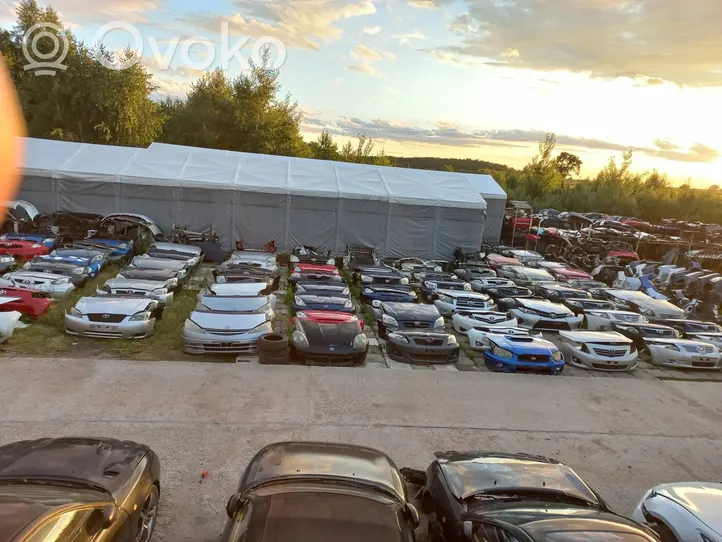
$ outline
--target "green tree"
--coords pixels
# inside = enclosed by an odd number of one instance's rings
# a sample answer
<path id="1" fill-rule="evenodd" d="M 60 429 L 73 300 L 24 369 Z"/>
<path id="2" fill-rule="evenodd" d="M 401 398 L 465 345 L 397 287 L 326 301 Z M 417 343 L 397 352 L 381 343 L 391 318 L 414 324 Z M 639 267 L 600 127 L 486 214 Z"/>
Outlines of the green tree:
<path id="1" fill-rule="evenodd" d="M 375 159 L 372 153 L 375 145 L 372 139 L 368 138 L 365 134 L 358 134 L 356 145 L 349 141 L 341 148 L 341 160 L 348 162 L 366 164 L 373 164 Z"/>
<path id="2" fill-rule="evenodd" d="M 579 175 L 583 162 L 579 157 L 573 154 L 566 152 L 561 152 L 554 161 L 557 169 L 563 178 L 569 178 L 573 174 Z"/>
<path id="3" fill-rule="evenodd" d="M 327 130 L 323 130 L 321 134 L 316 141 L 309 143 L 313 158 L 324 160 L 340 160 L 340 155 L 338 145 L 334 140 L 332 135 Z"/>
<path id="4" fill-rule="evenodd" d="M 453 165 L 449 164 L 446 164 L 444 167 L 444 171 L 449 172 L 453 172 L 455 171 Z"/>

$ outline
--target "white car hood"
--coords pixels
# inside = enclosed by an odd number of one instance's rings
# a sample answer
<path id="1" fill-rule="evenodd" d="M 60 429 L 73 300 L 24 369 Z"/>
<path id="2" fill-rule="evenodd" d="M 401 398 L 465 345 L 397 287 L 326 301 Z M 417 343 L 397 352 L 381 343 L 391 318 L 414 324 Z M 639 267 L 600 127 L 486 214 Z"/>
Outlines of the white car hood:
<path id="1" fill-rule="evenodd" d="M 237 331 L 241 332 L 248 331 L 264 323 L 268 320 L 267 314 L 263 313 L 242 314 L 199 311 L 194 311 L 190 316 L 190 320 L 205 330 L 220 330 Z"/>
<path id="2" fill-rule="evenodd" d="M 647 321 L 646 317 L 637 313 L 627 311 L 615 310 L 591 309 L 586 313 L 593 316 L 597 313 L 601 313 L 608 314 L 613 320 L 622 322 L 635 323 L 646 323 Z"/>
<path id="3" fill-rule="evenodd" d="M 261 292 L 269 286 L 265 283 L 217 283 L 210 286 L 210 289 L 213 294 L 220 296 L 256 296 L 261 295 Z"/>
<path id="4" fill-rule="evenodd" d="M 455 299 L 460 297 L 463 298 L 474 299 L 482 301 L 487 301 L 491 298 L 487 295 L 470 291 L 448 290 L 444 289 L 438 289 L 435 293 L 446 295 Z"/>
<path id="5" fill-rule="evenodd" d="M 22 315 L 19 311 L 13 311 L 11 312 L 6 312 L 0 313 L 0 343 L 7 341 L 12 335 L 14 330 Z"/>
<path id="6" fill-rule="evenodd" d="M 548 301 L 524 298 L 516 298 L 516 301 L 522 306 L 534 310 L 550 313 L 568 315 L 572 315 L 573 313 L 570 309 L 563 305 Z"/>
<path id="7" fill-rule="evenodd" d="M 141 280 L 118 278 L 106 281 L 105 285 L 114 290 L 117 289 L 127 289 L 149 291 L 166 288 L 166 282 Z"/>
<path id="8" fill-rule="evenodd" d="M 690 483 L 670 484 L 662 485 L 655 488 L 654 491 L 674 501 L 688 510 L 722 537 L 722 513 L 722 484 L 698 482 L 688 482 Z"/>
<path id="9" fill-rule="evenodd" d="M 560 331 L 559 334 L 562 337 L 574 342 L 599 344 L 618 343 L 632 344 L 634 342 L 627 337 L 617 332 L 604 332 L 582 331 Z"/>
<path id="10" fill-rule="evenodd" d="M 83 314 L 94 313 L 123 314 L 129 316 L 152 308 L 156 306 L 156 302 L 145 298 L 119 298 L 97 297 L 83 297 L 76 303 L 75 308 Z"/>

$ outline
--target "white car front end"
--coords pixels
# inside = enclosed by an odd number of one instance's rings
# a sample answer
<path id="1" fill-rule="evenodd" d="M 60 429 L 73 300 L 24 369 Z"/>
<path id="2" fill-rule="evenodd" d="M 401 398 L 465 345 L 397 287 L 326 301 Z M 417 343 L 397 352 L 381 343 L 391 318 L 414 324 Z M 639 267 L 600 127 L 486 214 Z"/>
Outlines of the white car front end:
<path id="1" fill-rule="evenodd" d="M 453 314 L 452 319 L 452 324 L 455 331 L 461 334 L 466 334 L 476 327 L 498 326 L 515 328 L 518 324 L 517 320 L 509 317 L 507 313 L 488 311 L 461 311 Z"/>
<path id="2" fill-rule="evenodd" d="M 450 316 L 460 310 L 475 310 L 479 311 L 484 310 L 493 311 L 497 308 L 493 301 L 490 297 L 484 294 L 467 291 L 461 291 L 440 289 L 436 291 L 438 297 L 434 304 L 443 316 Z"/>
<path id="3" fill-rule="evenodd" d="M 616 310 L 587 310 L 584 315 L 586 320 L 586 328 L 591 331 L 607 331 L 612 329 L 612 322 L 625 323 L 647 323 L 647 318 L 635 312 Z"/>
<path id="4" fill-rule="evenodd" d="M 577 367 L 593 370 L 608 371 L 630 371 L 636 368 L 638 355 L 638 351 L 634 346 L 632 340 L 616 332 L 567 332 L 563 331 L 559 334 L 562 339 L 560 348 L 567 363 Z"/>
<path id="5" fill-rule="evenodd" d="M 683 339 L 646 339 L 645 343 L 651 355 L 653 365 L 675 368 L 715 370 L 722 368 L 720 352 L 716 346 L 705 342 Z"/>
<path id="6" fill-rule="evenodd" d="M 547 330 L 551 331 L 574 330 L 579 328 L 583 320 L 583 316 L 574 314 L 570 309 L 563 305 L 543 300 L 518 298 L 516 307 L 509 309 L 509 315 L 517 319 L 520 327 L 537 330 Z"/>
<path id="7" fill-rule="evenodd" d="M 16 272 L 5 274 L 0 282 L 0 286 L 15 287 L 45 293 L 54 298 L 62 298 L 66 297 L 76 289 L 68 277 L 50 273 L 26 271 L 16 271 Z"/>
<path id="8" fill-rule="evenodd" d="M 476 279 L 469 282 L 471 286 L 473 291 L 478 292 L 482 292 L 485 288 L 506 287 L 513 287 L 517 285 L 513 281 L 509 279 L 499 278 L 488 278 L 486 279 Z"/>
<path id="9" fill-rule="evenodd" d="M 517 327 L 495 326 L 491 326 L 486 328 L 479 327 L 469 330 L 468 337 L 471 349 L 483 351 L 491 348 L 491 344 L 489 340 L 490 336 L 498 335 L 525 336 L 533 336 L 542 337 L 541 333 L 536 333 L 529 330 Z"/>

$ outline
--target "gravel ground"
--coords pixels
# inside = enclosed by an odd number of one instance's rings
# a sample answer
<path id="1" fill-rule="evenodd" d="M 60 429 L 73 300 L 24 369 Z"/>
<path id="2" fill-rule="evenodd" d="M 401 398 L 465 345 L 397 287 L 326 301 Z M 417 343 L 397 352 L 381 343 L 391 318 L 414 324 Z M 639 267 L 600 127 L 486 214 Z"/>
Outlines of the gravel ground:
<path id="1" fill-rule="evenodd" d="M 657 483 L 685 480 L 718 480 L 722 467 L 722 408 L 719 384 L 632 378 L 553 378 L 544 376 L 434 371 L 296 367 L 266 367 L 251 363 L 228 364 L 37 359 L 7 359 L 0 361 L 0 441 L 63 435 L 101 435 L 145 441 L 159 453 L 163 467 L 162 507 L 156 540 L 179 542 L 217 540 L 225 522 L 224 507 L 250 457 L 264 444 L 290 439 L 339 441 L 370 445 L 388 452 L 399 465 L 425 469 L 436 450 L 475 449 L 540 453 L 568 462 L 621 512 L 629 513 L 644 490 Z M 209 470 L 209 477 L 200 482 L 202 471 Z"/>

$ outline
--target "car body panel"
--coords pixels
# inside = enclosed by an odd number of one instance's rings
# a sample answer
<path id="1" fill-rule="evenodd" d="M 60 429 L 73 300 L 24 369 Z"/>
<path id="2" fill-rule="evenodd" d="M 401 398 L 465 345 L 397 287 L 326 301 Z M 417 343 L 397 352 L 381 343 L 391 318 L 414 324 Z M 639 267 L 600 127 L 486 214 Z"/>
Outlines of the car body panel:
<path id="1" fill-rule="evenodd" d="M 554 268 L 549 270 L 556 280 L 560 282 L 567 282 L 573 280 L 592 280 L 592 277 L 586 272 L 578 269 L 564 268 Z"/>
<path id="2" fill-rule="evenodd" d="M 633 340 L 637 347 L 644 346 L 644 338 L 652 339 L 661 338 L 675 339 L 679 337 L 678 331 L 671 327 L 657 324 L 647 323 L 629 323 L 613 321 L 611 329 Z"/>
<path id="3" fill-rule="evenodd" d="M 513 305 L 509 305 L 508 311 L 510 315 L 517 319 L 520 327 L 541 330 L 571 330 L 578 329 L 583 321 L 583 317 L 575 315 L 570 309 L 563 305 L 539 299 L 527 298 L 516 298 Z M 500 302 L 500 310 L 507 308 L 508 302 L 505 300 Z M 523 312 L 527 310 L 535 311 L 533 313 Z"/>
<path id="4" fill-rule="evenodd" d="M 714 370 L 722 368 L 722 358 L 719 350 L 715 345 L 700 341 L 683 339 L 645 339 L 645 344 L 651 355 L 653 364 L 667 367 L 691 369 L 701 369 Z"/>
<path id="5" fill-rule="evenodd" d="M 212 295 L 236 297 L 237 296 L 261 296 L 263 291 L 267 289 L 267 285 L 263 283 L 232 283 L 220 284 L 216 283 L 209 286 L 209 291 Z"/>
<path id="6" fill-rule="evenodd" d="M 398 362 L 414 364 L 453 364 L 459 361 L 460 348 L 453 335 L 445 333 L 409 331 L 401 331 L 387 334 L 386 341 L 386 352 L 390 359 Z"/>
<path id="7" fill-rule="evenodd" d="M 193 311 L 182 331 L 182 335 L 184 343 L 184 352 L 192 354 L 233 354 L 254 353 L 258 351 L 257 341 L 260 337 L 273 332 L 268 313 L 253 313 L 249 314 L 200 311 Z M 202 329 L 189 329 L 188 321 Z"/>
<path id="8" fill-rule="evenodd" d="M 268 310 L 272 310 L 274 299 L 270 296 L 258 296 L 254 297 L 244 296 L 220 296 L 199 294 L 198 299 L 198 305 L 195 309 L 200 311 L 244 313 L 264 313 Z"/>
<path id="9" fill-rule="evenodd" d="M 295 286 L 296 292 L 314 294 L 320 294 L 322 295 L 327 294 L 343 296 L 350 296 L 350 291 L 347 285 L 342 282 L 327 282 L 307 281 L 305 282 L 297 282 Z"/>
<path id="10" fill-rule="evenodd" d="M 516 372 L 520 370 L 528 370 L 550 374 L 561 374 L 565 364 L 563 359 L 554 360 L 554 356 L 559 350 L 554 344 L 546 340 L 531 336 L 527 337 L 516 335 L 492 335 L 488 337 L 492 349 L 484 350 L 484 357 L 486 365 L 493 370 L 505 372 Z M 509 358 L 499 356 L 492 351 L 495 346 L 505 350 L 513 355 Z"/>
<path id="11" fill-rule="evenodd" d="M 647 323 L 647 318 L 635 312 L 618 310 L 594 310 L 588 310 L 584 312 L 584 317 L 586 324 L 586 328 L 591 331 L 606 331 L 611 330 L 613 322 L 624 323 Z"/>
<path id="12" fill-rule="evenodd" d="M 407 286 L 401 285 L 369 284 L 365 284 L 362 289 L 360 297 L 362 303 L 370 304 L 374 301 L 389 302 L 415 303 L 418 299 L 417 293 Z"/>
<path id="13" fill-rule="evenodd" d="M 294 297 L 294 301 L 291 306 L 295 311 L 314 310 L 332 310 L 341 312 L 354 313 L 355 309 L 349 296 L 339 296 L 334 294 L 328 295 L 322 295 L 303 293 L 297 293 Z"/>
<path id="14" fill-rule="evenodd" d="M 438 297 L 434 304 L 441 314 L 445 316 L 450 316 L 458 310 L 469 310 L 473 309 L 494 311 L 497 307 L 488 295 L 475 292 L 440 289 L 435 291 Z"/>
<path id="15" fill-rule="evenodd" d="M 0 307 L 0 311 L 5 312 L 12 312 L 16 311 L 33 318 L 38 318 L 47 312 L 53 302 L 49 298 L 33 296 L 33 291 L 21 288 L 5 287 L 0 287 L 0 297 L 4 299 Z"/>
<path id="16" fill-rule="evenodd" d="M 387 331 L 392 332 L 406 330 L 412 331 L 427 330 L 441 331 L 444 328 L 434 328 L 434 324 L 442 318 L 437 308 L 433 305 L 427 305 L 408 303 L 382 303 L 381 308 L 374 311 L 377 321 L 380 337 L 384 338 Z M 385 324 L 383 320 L 384 315 L 394 319 L 399 325 Z"/>
<path id="17" fill-rule="evenodd" d="M 453 313 L 452 320 L 452 324 L 455 331 L 464 335 L 476 327 L 487 327 L 491 326 L 510 327 L 517 327 L 518 323 L 516 319 L 510 316 L 506 313 L 491 311 L 474 311 L 464 310 Z"/>
<path id="18" fill-rule="evenodd" d="M 16 327 L 22 315 L 19 311 L 5 311 L 0 313 L 0 345 L 11 338 Z"/>
<path id="19" fill-rule="evenodd" d="M 180 289 L 180 277 L 185 277 L 185 271 L 180 271 L 157 269 L 148 269 L 136 267 L 123 267 L 115 278 L 133 280 L 145 280 L 155 282 L 161 282 L 165 284 L 168 289 Z"/>
<path id="20" fill-rule="evenodd" d="M 294 319 L 294 332 L 291 343 L 292 349 L 292 357 L 303 360 L 308 363 L 331 365 L 341 364 L 354 366 L 364 364 L 368 350 L 367 342 L 362 350 L 353 348 L 356 337 L 364 333 L 360 323 L 355 315 L 348 315 L 348 319 L 344 321 L 339 318 L 326 317 L 332 313 L 320 311 L 301 312 L 301 316 Z M 295 339 L 297 332 L 305 337 L 307 344 L 298 344 Z"/>
<path id="21" fill-rule="evenodd" d="M 146 338 L 152 334 L 156 320 L 155 316 L 159 305 L 158 301 L 149 298 L 131 297 L 100 296 L 96 297 L 83 297 L 76 303 L 74 310 L 80 311 L 82 316 L 73 315 L 70 311 L 64 316 L 66 334 L 100 338 L 125 339 L 139 339 Z M 131 319 L 136 313 L 150 312 L 151 316 L 147 319 L 135 321 Z"/>
<path id="22" fill-rule="evenodd" d="M 59 275 L 22 270 L 6 274 L 0 281 L 0 287 L 8 286 L 46 293 L 55 298 L 63 298 L 67 296 L 75 290 L 75 286 L 71 283 L 67 277 Z"/>
<path id="23" fill-rule="evenodd" d="M 0 235 L 0 242 L 4 241 L 13 240 L 29 241 L 35 243 L 43 245 L 49 248 L 49 250 L 53 250 L 56 246 L 57 240 L 53 235 L 26 233 L 8 233 L 6 234 Z"/>
<path id="24" fill-rule="evenodd" d="M 65 264 L 71 264 L 77 267 L 88 267 L 90 270 L 89 276 L 94 277 L 100 271 L 104 262 L 104 256 L 100 259 L 95 259 L 89 253 L 84 257 L 66 252 L 61 249 L 60 251 L 56 250 L 48 255 L 35 257 L 33 261 L 48 262 L 53 262 Z M 74 252 L 82 252 L 80 251 L 71 251 Z"/>
<path id="25" fill-rule="evenodd" d="M 154 299 L 163 305 L 168 306 L 172 304 L 173 300 L 173 292 L 168 288 L 166 283 L 157 281 L 138 280 L 118 278 L 108 280 L 96 290 L 96 296 L 110 295 L 136 297 L 144 297 Z"/>
<path id="26" fill-rule="evenodd" d="M 89 267 L 85 266 L 78 266 L 74 264 L 63 263 L 54 261 L 47 261 L 39 260 L 37 256 L 31 261 L 26 263 L 23 267 L 24 270 L 40 273 L 47 273 L 67 277 L 71 283 L 77 286 L 83 286 L 91 277 L 91 271 Z M 76 270 L 82 272 L 77 274 L 75 272 Z"/>
<path id="27" fill-rule="evenodd" d="M 12 240 L 7 240 L 5 241 L 0 241 L 0 255 L 9 255 L 14 256 L 20 259 L 30 260 L 36 256 L 43 255 L 47 255 L 50 249 L 46 246 L 32 241 Z"/>
<path id="28" fill-rule="evenodd" d="M 516 287 L 516 284 L 511 279 L 502 278 L 496 277 L 498 278 L 476 279 L 471 281 L 470 283 L 474 291 L 480 292 L 484 292 L 486 288 L 497 287 Z"/>
<path id="29" fill-rule="evenodd" d="M 491 348 L 490 339 L 496 335 L 527 336 L 535 336 L 539 338 L 543 338 L 541 332 L 535 332 L 524 328 L 509 326 L 489 326 L 485 327 L 477 326 L 469 330 L 467 334 L 469 340 L 470 348 L 474 350 L 482 351 Z"/>
<path id="30" fill-rule="evenodd" d="M 562 340 L 560 347 L 566 362 L 571 365 L 592 370 L 609 371 L 630 371 L 636 368 L 638 355 L 632 340 L 623 335 L 613 332 L 597 332 L 589 331 L 567 332 L 563 331 L 559 333 Z"/>
<path id="31" fill-rule="evenodd" d="M 664 300 L 655 299 L 641 292 L 625 290 L 620 290 L 612 289 L 607 291 L 607 295 L 612 298 L 615 302 L 622 304 L 625 302 L 630 303 L 639 308 L 640 313 L 647 317 L 664 319 L 669 318 L 673 319 L 678 318 L 685 318 L 684 310 Z M 644 314 L 644 310 L 652 311 L 650 314 Z"/>

